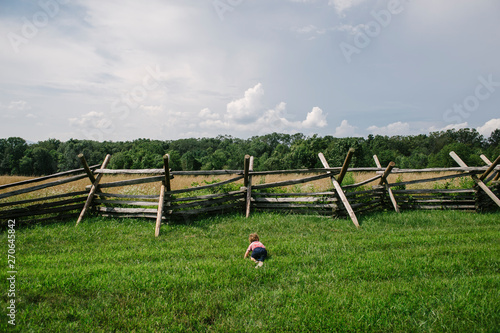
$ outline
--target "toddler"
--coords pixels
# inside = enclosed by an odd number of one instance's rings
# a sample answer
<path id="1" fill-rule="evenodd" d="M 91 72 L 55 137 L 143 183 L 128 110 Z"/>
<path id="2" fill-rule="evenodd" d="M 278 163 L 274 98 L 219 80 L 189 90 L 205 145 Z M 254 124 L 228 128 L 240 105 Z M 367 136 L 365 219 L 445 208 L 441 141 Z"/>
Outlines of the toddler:
<path id="1" fill-rule="evenodd" d="M 257 262 L 257 266 L 255 268 L 261 267 L 267 255 L 267 251 L 264 245 L 259 241 L 259 236 L 255 233 L 253 233 L 249 235 L 249 240 L 250 244 L 246 252 L 245 253 L 244 258 L 248 258 L 247 257 L 251 251 L 252 252 L 251 256 L 251 260 L 255 262 Z"/>

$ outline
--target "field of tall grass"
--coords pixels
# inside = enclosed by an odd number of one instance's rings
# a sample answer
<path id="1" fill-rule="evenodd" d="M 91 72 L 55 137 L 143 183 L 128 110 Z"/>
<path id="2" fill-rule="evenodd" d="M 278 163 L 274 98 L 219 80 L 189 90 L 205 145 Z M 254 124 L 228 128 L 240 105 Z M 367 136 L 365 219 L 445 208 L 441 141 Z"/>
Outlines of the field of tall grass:
<path id="1" fill-rule="evenodd" d="M 16 295 L 16 330 L 24 332 L 276 332 L 316 332 L 320 331 L 363 332 L 497 332 L 500 325 L 500 220 L 497 214 L 477 214 L 454 211 L 367 214 L 359 219 L 363 227 L 358 231 L 349 220 L 316 217 L 257 213 L 247 219 L 238 214 L 204 219 L 164 226 L 160 238 L 152 235 L 153 222 L 130 219 L 123 220 L 92 218 L 75 227 L 74 222 L 16 229 L 17 268 Z M 243 258 L 250 232 L 258 232 L 270 255 L 263 267 L 256 269 L 250 260 Z M 6 314 L 8 285 L 3 283 L 1 307 Z M 0 243 L 7 253 L 7 232 L 1 232 Z M 5 254 L 0 279 L 6 281 L 7 265 Z M 2 315 L 0 331 L 8 330 L 7 317 Z"/>

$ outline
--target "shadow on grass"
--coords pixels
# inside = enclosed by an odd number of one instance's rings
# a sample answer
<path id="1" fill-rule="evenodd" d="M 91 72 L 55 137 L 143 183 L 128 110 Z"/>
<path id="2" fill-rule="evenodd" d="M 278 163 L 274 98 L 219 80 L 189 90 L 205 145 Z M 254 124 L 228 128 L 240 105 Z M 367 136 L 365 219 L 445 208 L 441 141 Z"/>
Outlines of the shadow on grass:
<path id="1" fill-rule="evenodd" d="M 15 219 L 17 218 L 11 219 L 6 219 L 0 222 L 0 232 L 6 231 L 9 227 L 9 221 L 15 220 L 15 230 L 29 229 L 41 226 L 64 225 L 68 225 L 72 224 L 76 225 L 77 217 L 71 218 L 66 217 L 64 218 L 60 218 L 54 217 L 56 218 L 46 218 L 39 220 L 29 220 Z"/>

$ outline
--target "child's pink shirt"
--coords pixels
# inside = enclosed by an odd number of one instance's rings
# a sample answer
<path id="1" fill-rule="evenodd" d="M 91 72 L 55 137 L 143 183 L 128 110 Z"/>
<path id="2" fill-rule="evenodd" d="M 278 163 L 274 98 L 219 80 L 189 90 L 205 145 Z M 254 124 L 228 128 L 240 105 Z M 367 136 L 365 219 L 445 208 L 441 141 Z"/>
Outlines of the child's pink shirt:
<path id="1" fill-rule="evenodd" d="M 259 241 L 255 241 L 251 243 L 248 248 L 247 251 L 248 252 L 252 251 L 256 248 L 260 247 L 265 248 L 265 246 Z"/>

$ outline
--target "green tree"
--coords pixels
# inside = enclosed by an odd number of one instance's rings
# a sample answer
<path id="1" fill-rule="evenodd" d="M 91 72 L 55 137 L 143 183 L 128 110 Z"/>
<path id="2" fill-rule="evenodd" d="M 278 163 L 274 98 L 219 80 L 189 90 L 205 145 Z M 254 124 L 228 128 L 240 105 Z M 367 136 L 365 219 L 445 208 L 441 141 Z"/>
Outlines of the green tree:
<path id="1" fill-rule="evenodd" d="M 431 155 L 429 159 L 429 167 L 457 167 L 458 165 L 451 157 L 449 154 L 452 150 L 469 166 L 479 166 L 484 165 L 479 156 L 478 151 L 473 150 L 467 145 L 463 143 L 452 143 L 447 145 L 436 154 Z"/>
<path id="2" fill-rule="evenodd" d="M 403 156 L 403 155 L 396 157 L 395 163 L 398 168 L 413 169 L 421 169 L 427 167 L 429 160 L 428 155 L 421 152 L 415 151 L 417 152 L 413 152 L 410 156 Z"/>
<path id="3" fill-rule="evenodd" d="M 491 146 L 499 146 L 500 144 L 500 129 L 495 129 L 491 134 L 488 140 L 488 144 Z"/>
<path id="4" fill-rule="evenodd" d="M 329 145 L 325 151 L 323 151 L 324 154 L 329 163 L 330 167 L 340 167 L 342 166 L 349 151 L 352 147 L 355 151 L 351 160 L 350 167 L 359 166 L 366 166 L 365 148 L 365 144 L 363 138 L 336 138 L 329 143 Z M 370 156 L 371 161 L 368 162 L 368 166 L 374 163 Z M 321 168 L 323 166 L 320 164 Z"/>
<path id="5" fill-rule="evenodd" d="M 20 174 L 20 170 L 19 166 L 20 162 L 26 151 L 28 147 L 28 145 L 24 139 L 17 137 L 11 137 L 3 141 L 1 145 L 3 149 L 2 159 L 0 162 L 0 169 L 3 174 L 10 174 L 15 175 Z"/>
<path id="6" fill-rule="evenodd" d="M 114 169 L 128 169 L 132 168 L 133 160 L 129 152 L 125 151 L 126 152 L 118 152 L 112 155 L 111 159 L 109 163 L 109 168 Z"/>
<path id="7" fill-rule="evenodd" d="M 53 174 L 57 172 L 57 161 L 54 157 L 55 154 L 51 154 L 51 151 L 41 147 L 34 147 L 31 153 L 33 164 L 33 173 L 38 176 L 43 175 L 48 175 Z"/>
<path id="8" fill-rule="evenodd" d="M 53 151 L 57 151 L 60 145 L 61 145 L 61 141 L 56 139 L 48 139 L 48 140 L 36 142 L 35 146 L 43 148 L 50 152 Z"/>
<path id="9" fill-rule="evenodd" d="M 182 169 L 186 171 L 200 170 L 202 164 L 198 158 L 197 157 L 195 152 L 192 151 L 188 151 L 182 155 L 181 160 Z"/>
<path id="10" fill-rule="evenodd" d="M 229 168 L 229 154 L 228 150 L 218 149 L 214 152 L 210 152 L 211 148 L 208 154 L 202 158 L 202 170 L 220 170 Z"/>
<path id="11" fill-rule="evenodd" d="M 488 155 L 492 162 L 494 160 L 499 156 L 500 156 L 500 129 L 495 129 L 491 134 L 488 140 L 488 147 L 486 151 L 486 155 Z"/>
<path id="12" fill-rule="evenodd" d="M 27 156 L 23 156 L 20 161 L 19 164 L 19 174 L 21 175 L 30 176 L 34 174 L 33 167 L 33 161 L 31 157 Z"/>
<path id="13" fill-rule="evenodd" d="M 181 171 L 182 169 L 181 160 L 181 156 L 179 152 L 175 150 L 168 150 L 167 153 L 170 157 L 169 166 L 172 171 Z"/>
<path id="14" fill-rule="evenodd" d="M 470 147 L 480 148 L 484 146 L 486 142 L 483 136 L 475 129 L 463 128 L 465 129 L 460 129 L 456 131 L 450 130 L 447 131 L 454 142 L 462 143 L 467 145 Z"/>

